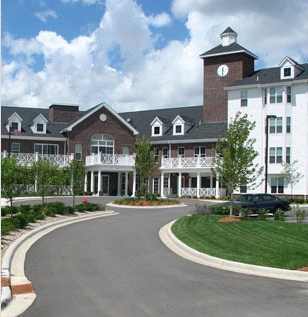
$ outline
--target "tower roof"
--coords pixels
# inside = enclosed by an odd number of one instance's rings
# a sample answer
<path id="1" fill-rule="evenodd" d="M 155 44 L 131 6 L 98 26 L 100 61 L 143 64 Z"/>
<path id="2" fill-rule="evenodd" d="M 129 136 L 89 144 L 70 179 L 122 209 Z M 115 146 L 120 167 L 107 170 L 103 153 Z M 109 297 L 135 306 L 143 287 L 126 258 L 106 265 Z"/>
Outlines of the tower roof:
<path id="1" fill-rule="evenodd" d="M 223 31 L 220 35 L 222 42 L 223 43 L 219 45 L 200 55 L 201 58 L 205 58 L 224 55 L 235 54 L 243 53 L 255 59 L 259 58 L 254 54 L 242 46 L 237 43 L 237 35 L 238 35 L 232 28 L 228 27 L 225 31 Z"/>

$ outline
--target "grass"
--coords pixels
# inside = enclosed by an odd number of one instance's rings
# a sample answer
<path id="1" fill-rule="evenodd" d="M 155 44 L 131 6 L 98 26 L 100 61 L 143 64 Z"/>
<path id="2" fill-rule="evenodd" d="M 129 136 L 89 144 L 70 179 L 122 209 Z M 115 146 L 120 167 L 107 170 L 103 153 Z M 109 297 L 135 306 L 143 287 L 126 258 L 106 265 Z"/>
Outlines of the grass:
<path id="1" fill-rule="evenodd" d="M 172 226 L 172 231 L 176 237 L 191 247 L 201 252 L 224 259 L 256 265 L 286 269 L 296 269 L 308 266 L 308 225 L 300 223 L 292 223 L 264 220 L 247 220 L 240 222 L 216 222 L 221 216 L 199 215 L 194 215 L 181 218 Z"/>

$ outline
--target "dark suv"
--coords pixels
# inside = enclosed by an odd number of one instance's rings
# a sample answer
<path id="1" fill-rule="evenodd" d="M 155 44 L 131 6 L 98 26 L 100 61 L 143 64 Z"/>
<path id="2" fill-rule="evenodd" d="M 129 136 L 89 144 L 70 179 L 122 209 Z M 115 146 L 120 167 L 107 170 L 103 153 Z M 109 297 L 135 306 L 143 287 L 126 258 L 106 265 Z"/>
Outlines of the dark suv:
<path id="1" fill-rule="evenodd" d="M 266 194 L 262 193 L 263 194 L 242 194 L 232 201 L 236 205 L 238 205 L 244 208 L 248 208 L 253 211 L 257 211 L 261 209 L 264 209 L 274 213 L 278 210 L 281 210 L 286 211 L 290 209 L 290 206 L 288 201 L 279 198 L 270 194 Z M 231 203 L 226 203 L 229 204 Z"/>

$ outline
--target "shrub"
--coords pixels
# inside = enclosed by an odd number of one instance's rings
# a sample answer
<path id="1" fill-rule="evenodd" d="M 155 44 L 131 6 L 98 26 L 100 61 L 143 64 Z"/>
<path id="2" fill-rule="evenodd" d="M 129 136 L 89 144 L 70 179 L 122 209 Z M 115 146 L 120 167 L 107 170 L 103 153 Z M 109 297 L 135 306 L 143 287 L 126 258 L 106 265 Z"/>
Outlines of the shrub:
<path id="1" fill-rule="evenodd" d="M 1 222 L 1 234 L 4 235 L 8 234 L 10 232 L 15 230 L 15 226 L 12 220 L 12 218 L 5 218 L 7 219 L 2 219 Z"/>
<path id="2" fill-rule="evenodd" d="M 88 207 L 84 204 L 78 204 L 80 205 L 75 205 L 75 211 L 80 212 L 85 212 L 87 208 Z"/>
<path id="3" fill-rule="evenodd" d="M 261 219 L 266 219 L 268 215 L 268 210 L 264 209 L 260 209 L 258 212 L 258 218 Z"/>
<path id="4" fill-rule="evenodd" d="M 295 211 L 295 214 L 297 222 L 303 222 L 306 216 L 307 212 L 304 210 L 299 210 L 299 209 Z"/>
<path id="5" fill-rule="evenodd" d="M 210 206 L 210 210 L 211 210 L 213 214 L 218 215 L 229 215 L 230 213 L 230 206 L 228 205 L 220 204 L 216 204 L 218 205 L 214 205 Z M 233 215 L 239 215 L 239 214 L 242 209 L 240 206 L 234 204 L 233 207 Z"/>
<path id="6" fill-rule="evenodd" d="M 240 208 L 239 211 L 239 213 L 243 219 L 246 219 L 250 217 L 252 213 L 251 209 L 247 208 Z"/>
<path id="7" fill-rule="evenodd" d="M 197 215 L 198 214 L 204 214 L 209 213 L 209 212 L 208 208 L 206 204 L 202 205 L 200 203 L 196 203 L 195 206 Z"/>
<path id="8" fill-rule="evenodd" d="M 19 206 L 18 207 L 18 211 L 22 213 L 27 213 L 31 211 L 32 210 L 32 206 L 30 205 L 21 205 Z"/>
<path id="9" fill-rule="evenodd" d="M 279 210 L 275 212 L 274 215 L 274 220 L 277 221 L 285 221 L 285 211 Z"/>
<path id="10" fill-rule="evenodd" d="M 145 199 L 148 201 L 153 201 L 157 200 L 158 196 L 158 193 L 146 193 L 145 195 Z"/>

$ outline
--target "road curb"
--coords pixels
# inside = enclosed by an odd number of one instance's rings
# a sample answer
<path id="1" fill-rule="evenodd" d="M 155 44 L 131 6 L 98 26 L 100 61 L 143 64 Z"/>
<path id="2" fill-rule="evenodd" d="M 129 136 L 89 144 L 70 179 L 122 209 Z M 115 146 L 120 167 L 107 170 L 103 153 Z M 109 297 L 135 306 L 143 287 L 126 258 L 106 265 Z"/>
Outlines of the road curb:
<path id="1" fill-rule="evenodd" d="M 119 213 L 112 211 L 105 211 L 98 214 L 89 214 L 73 218 L 69 218 L 44 225 L 33 230 L 25 234 L 9 246 L 2 260 L 2 265 L 1 278 L 4 282 L 1 293 L 1 316 L 8 316 L 12 317 L 17 316 L 26 310 L 33 302 L 36 297 L 34 288 L 31 282 L 26 278 L 24 270 L 24 262 L 26 254 L 30 247 L 38 240 L 45 235 L 58 228 L 71 224 L 92 219 L 114 215 Z M 9 305 L 13 298 L 20 299 L 21 303 L 17 309 L 9 309 L 13 305 Z"/>
<path id="2" fill-rule="evenodd" d="M 308 272 L 280 269 L 260 266 L 231 261 L 222 259 L 205 254 L 197 251 L 191 248 L 175 237 L 170 229 L 176 220 L 174 220 L 164 226 L 160 229 L 159 234 L 161 241 L 171 250 L 175 253 L 184 258 L 197 263 L 208 266 L 229 271 L 251 275 L 281 279 L 304 282 L 308 282 Z"/>

